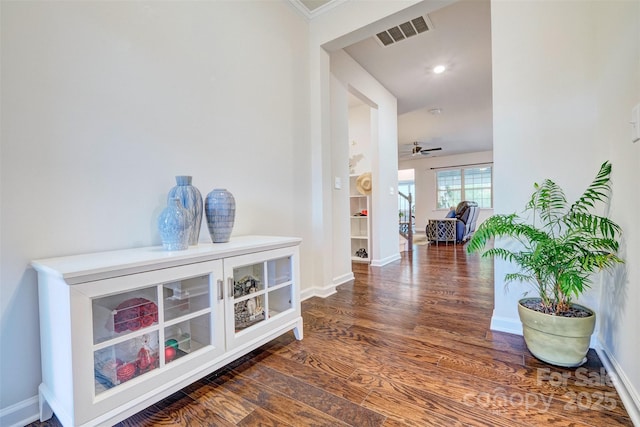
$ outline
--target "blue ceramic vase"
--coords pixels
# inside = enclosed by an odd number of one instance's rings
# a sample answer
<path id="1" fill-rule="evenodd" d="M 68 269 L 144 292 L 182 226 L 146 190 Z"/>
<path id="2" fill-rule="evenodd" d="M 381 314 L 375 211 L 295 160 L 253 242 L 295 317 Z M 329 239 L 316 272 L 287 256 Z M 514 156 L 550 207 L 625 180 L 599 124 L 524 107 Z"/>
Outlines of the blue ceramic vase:
<path id="1" fill-rule="evenodd" d="M 170 190 L 168 194 L 168 200 L 175 198 L 180 199 L 182 206 L 191 213 L 192 218 L 191 231 L 189 237 L 189 245 L 197 245 L 199 238 L 203 213 L 203 201 L 200 191 L 195 187 L 191 185 L 192 181 L 192 176 L 175 176 L 177 185 Z"/>
<path id="2" fill-rule="evenodd" d="M 173 198 L 169 200 L 167 207 L 161 213 L 158 219 L 158 227 L 164 249 L 170 251 L 184 250 L 188 248 L 189 238 L 192 221 L 191 214 L 182 205 L 179 198 Z"/>
<path id="3" fill-rule="evenodd" d="M 234 225 L 235 215 L 235 200 L 232 194 L 225 189 L 215 189 L 207 195 L 205 203 L 205 209 L 207 220 L 208 229 L 213 243 L 221 243 L 228 242 Z"/>

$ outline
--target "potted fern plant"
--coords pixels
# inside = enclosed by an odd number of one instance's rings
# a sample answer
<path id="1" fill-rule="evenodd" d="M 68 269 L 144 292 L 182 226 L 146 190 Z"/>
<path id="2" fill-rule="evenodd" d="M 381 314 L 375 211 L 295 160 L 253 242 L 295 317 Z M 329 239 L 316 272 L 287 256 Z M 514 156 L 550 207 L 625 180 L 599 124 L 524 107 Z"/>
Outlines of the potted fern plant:
<path id="1" fill-rule="evenodd" d="M 592 274 L 597 271 L 611 269 L 623 260 L 617 256 L 621 229 L 615 222 L 594 212 L 597 203 L 608 203 L 610 191 L 611 164 L 605 161 L 591 184 L 577 200 L 570 204 L 567 200 L 563 191 L 554 181 L 547 179 L 541 184 L 534 184 L 534 191 L 525 208 L 526 218 L 513 214 L 495 214 L 481 224 L 472 237 L 467 248 L 470 253 L 484 249 L 483 256 L 494 256 L 513 263 L 519 267 L 520 271 L 507 274 L 505 278 L 506 283 L 517 281 L 531 283 L 537 293 L 537 297 L 520 299 L 517 310 L 523 325 L 523 335 L 529 351 L 540 360 L 556 365 L 569 367 L 578 366 L 584 363 L 595 324 L 595 313 L 589 308 L 572 302 L 590 286 Z M 497 237 L 511 238 L 510 247 L 494 247 L 484 250 L 490 240 Z"/>

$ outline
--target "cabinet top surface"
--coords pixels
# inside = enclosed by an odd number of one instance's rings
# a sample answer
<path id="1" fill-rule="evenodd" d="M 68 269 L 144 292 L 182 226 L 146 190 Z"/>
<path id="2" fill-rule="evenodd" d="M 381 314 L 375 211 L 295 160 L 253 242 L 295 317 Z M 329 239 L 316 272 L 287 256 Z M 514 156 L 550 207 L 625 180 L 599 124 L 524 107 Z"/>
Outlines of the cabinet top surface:
<path id="1" fill-rule="evenodd" d="M 202 243 L 181 251 L 166 251 L 160 246 L 146 247 L 85 254 L 35 260 L 30 263 L 38 272 L 63 278 L 68 284 L 74 284 L 113 277 L 156 269 L 212 260 L 285 247 L 300 245 L 301 239 L 296 237 L 258 236 L 234 236 L 228 243 Z"/>

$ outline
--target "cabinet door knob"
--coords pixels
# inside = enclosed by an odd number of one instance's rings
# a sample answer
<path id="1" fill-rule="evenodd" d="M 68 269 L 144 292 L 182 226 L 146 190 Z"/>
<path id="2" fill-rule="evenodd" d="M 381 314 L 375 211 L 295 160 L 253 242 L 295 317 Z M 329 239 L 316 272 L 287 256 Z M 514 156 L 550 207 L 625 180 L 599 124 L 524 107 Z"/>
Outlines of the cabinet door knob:
<path id="1" fill-rule="evenodd" d="M 218 300 L 223 300 L 224 297 L 223 292 L 223 281 L 222 279 L 218 279 L 217 281 L 218 287 Z"/>
<path id="2" fill-rule="evenodd" d="M 233 277 L 228 277 L 229 294 L 229 295 L 232 299 L 234 295 L 234 281 Z"/>

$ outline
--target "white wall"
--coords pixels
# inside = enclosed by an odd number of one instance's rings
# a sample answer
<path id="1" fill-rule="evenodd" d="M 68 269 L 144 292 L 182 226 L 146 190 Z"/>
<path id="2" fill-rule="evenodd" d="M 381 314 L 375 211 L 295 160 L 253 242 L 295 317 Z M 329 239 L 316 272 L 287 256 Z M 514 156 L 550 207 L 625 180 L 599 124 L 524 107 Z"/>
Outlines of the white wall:
<path id="1" fill-rule="evenodd" d="M 310 125 L 311 163 L 312 225 L 313 229 L 312 252 L 314 259 L 314 294 L 327 295 L 335 290 L 334 278 L 343 277 L 331 266 L 334 237 L 332 230 L 326 227 L 326 221 L 332 221 L 336 213 L 332 211 L 333 187 L 331 143 L 332 136 L 331 121 L 332 116 L 330 95 L 330 63 L 329 52 L 337 50 L 368 36 L 369 32 L 361 29 L 374 22 L 379 29 L 387 28 L 384 18 L 397 13 L 404 14 L 408 18 L 415 16 L 411 7 L 420 6 L 420 0 L 371 1 L 363 8 L 361 2 L 345 2 L 310 21 L 310 48 Z M 427 2 L 434 8 L 449 4 L 451 0 Z"/>
<path id="2" fill-rule="evenodd" d="M 640 102 L 640 2 L 597 2 L 594 6 L 597 17 L 596 26 L 598 33 L 596 44 L 598 84 L 595 88 L 599 115 L 597 134 L 598 140 L 608 142 L 608 157 L 613 163 L 613 193 L 611 216 L 623 228 L 624 234 L 621 252 L 627 262 L 612 275 L 604 275 L 601 291 L 599 339 L 606 355 L 619 373 L 621 382 L 635 395 L 635 423 L 640 426 L 640 367 L 637 362 L 640 349 L 637 327 L 640 323 L 640 312 L 637 305 L 640 300 L 640 255 L 640 227 L 637 213 L 640 209 L 640 142 L 630 143 L 628 120 L 632 106 Z M 633 407 L 625 402 L 628 409 Z"/>
<path id="3" fill-rule="evenodd" d="M 569 200 L 578 196 L 591 181 L 603 160 L 612 159 L 614 169 L 612 217 L 623 226 L 625 234 L 623 252 L 627 259 L 626 268 L 613 279 L 605 276 L 603 285 L 614 291 L 604 291 L 605 298 L 601 299 L 601 284 L 597 283 L 581 300 L 598 312 L 599 339 L 613 357 L 635 403 L 627 408 L 638 424 L 640 379 L 640 369 L 637 365 L 638 343 L 637 335 L 639 290 L 638 250 L 640 239 L 637 222 L 640 144 L 631 144 L 629 122 L 631 106 L 640 100 L 639 1 L 547 2 L 515 2 L 493 1 L 492 5 L 495 213 L 507 213 L 521 210 L 531 192 L 533 183 L 549 177 L 565 188 Z M 513 270 L 501 262 L 496 262 L 495 309 L 491 327 L 516 332 L 520 329 L 515 304 L 525 288 L 512 286 L 506 295 L 503 290 L 504 273 Z M 616 305 L 608 305 L 613 297 Z"/>
<path id="4" fill-rule="evenodd" d="M 343 118 L 348 116 L 348 95 L 346 86 L 333 76 L 331 76 L 331 113 L 332 117 L 331 158 L 344 160 L 331 162 L 331 176 L 334 182 L 337 177 L 341 182 L 340 188 L 332 187 L 332 249 L 331 253 L 332 285 L 338 285 L 354 278 L 351 268 L 350 220 L 349 181 L 349 169 L 347 159 L 349 155 L 349 145 L 348 141 L 349 123 Z"/>
<path id="5" fill-rule="evenodd" d="M 350 107 L 348 111 L 348 136 L 349 158 L 350 168 L 349 173 L 353 175 L 359 175 L 363 173 L 371 171 L 371 155 L 372 151 L 371 142 L 372 127 L 371 118 L 371 106 L 364 104 Z"/>
<path id="6" fill-rule="evenodd" d="M 331 54 L 331 73 L 344 84 L 343 91 L 350 87 L 366 97 L 376 108 L 369 108 L 371 115 L 371 145 L 370 149 L 371 157 L 372 188 L 371 201 L 371 264 L 380 266 L 399 258 L 397 224 L 397 102 L 395 97 L 389 92 L 344 51 L 340 50 Z M 332 128 L 344 129 L 344 124 L 347 124 L 347 133 L 343 133 L 340 141 L 348 141 L 348 115 L 340 115 L 332 114 Z M 348 150 L 346 156 L 333 155 L 332 163 L 348 164 Z M 343 192 L 344 199 L 348 198 L 348 192 Z M 348 179 L 348 175 L 341 178 Z"/>
<path id="7" fill-rule="evenodd" d="M 204 195 L 215 187 L 227 187 L 235 196 L 238 207 L 234 235 L 254 233 L 303 236 L 302 261 L 302 287 L 312 285 L 310 172 L 308 23 L 286 2 L 33 2 L 1 2 L 2 78 L 1 239 L 0 424 L 11 423 L 10 406 L 36 396 L 40 377 L 40 359 L 36 275 L 27 264 L 34 258 L 160 244 L 155 222 L 177 174 L 189 174 Z M 202 241 L 208 241 L 208 233 L 203 226 Z"/>
<path id="8" fill-rule="evenodd" d="M 593 12 L 582 2 L 551 1 L 542 3 L 534 2 L 493 2 L 492 9 L 494 129 L 494 179 L 495 187 L 494 208 L 496 213 L 521 212 L 531 193 L 533 183 L 549 177 L 565 188 L 569 199 L 576 197 L 592 179 L 599 165 L 607 156 L 606 142 L 599 142 L 596 137 L 597 108 L 593 86 L 596 82 L 594 70 L 594 55 Z M 504 294 L 501 281 L 507 267 L 502 263 L 496 262 L 496 300 L 494 318 L 517 320 L 516 302 L 524 289 L 513 285 L 510 294 Z"/>
<path id="9" fill-rule="evenodd" d="M 414 160 L 405 160 L 399 162 L 399 169 L 414 169 L 415 193 L 414 198 L 415 202 L 416 230 L 419 232 L 424 233 L 428 219 L 439 218 L 443 218 L 447 213 L 449 209 L 437 209 L 436 192 L 436 184 L 435 171 L 431 168 L 442 168 L 481 163 L 493 163 L 493 151 L 482 152 L 436 157 L 427 157 Z M 487 218 L 493 214 L 493 209 L 481 209 L 479 215 L 476 225 L 478 226 Z"/>

